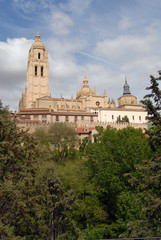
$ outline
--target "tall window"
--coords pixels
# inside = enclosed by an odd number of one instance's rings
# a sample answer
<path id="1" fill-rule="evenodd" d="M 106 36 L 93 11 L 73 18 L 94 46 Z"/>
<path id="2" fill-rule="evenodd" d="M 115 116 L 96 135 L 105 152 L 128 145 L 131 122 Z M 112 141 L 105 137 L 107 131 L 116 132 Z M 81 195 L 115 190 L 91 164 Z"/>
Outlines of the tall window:
<path id="1" fill-rule="evenodd" d="M 41 67 L 41 76 L 43 76 L 43 67 Z"/>
<path id="2" fill-rule="evenodd" d="M 65 121 L 69 121 L 69 120 L 68 116 L 65 116 Z"/>
<path id="3" fill-rule="evenodd" d="M 59 121 L 59 116 L 56 115 L 56 121 Z"/>
<path id="4" fill-rule="evenodd" d="M 35 66 L 35 76 L 37 76 L 37 66 Z"/>
<path id="5" fill-rule="evenodd" d="M 38 53 L 38 59 L 40 59 L 40 53 Z"/>

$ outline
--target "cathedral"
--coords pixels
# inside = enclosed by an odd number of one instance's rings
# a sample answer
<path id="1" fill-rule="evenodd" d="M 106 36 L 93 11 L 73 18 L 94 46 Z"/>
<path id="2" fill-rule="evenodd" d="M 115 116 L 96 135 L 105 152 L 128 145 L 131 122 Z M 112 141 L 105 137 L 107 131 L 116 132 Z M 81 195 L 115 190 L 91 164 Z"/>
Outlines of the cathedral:
<path id="1" fill-rule="evenodd" d="M 37 33 L 35 42 L 32 45 L 29 51 L 27 71 L 27 81 L 25 91 L 22 96 L 19 102 L 19 110 L 31 108 L 51 108 L 55 111 L 87 111 L 87 109 L 103 107 L 104 108 L 112 108 L 116 107 L 114 100 L 108 102 L 107 98 L 106 91 L 104 91 L 104 95 L 100 96 L 96 94 L 96 89 L 92 90 L 89 86 L 88 81 L 86 75 L 83 81 L 83 85 L 79 92 L 77 91 L 76 95 L 76 99 L 71 98 L 73 99 L 56 98 L 49 96 L 49 72 L 48 55 L 47 50 L 44 46 L 40 39 L 39 33 Z"/>
<path id="2" fill-rule="evenodd" d="M 76 98 L 66 99 L 61 97 L 59 98 L 51 97 L 49 94 L 49 72 L 48 55 L 47 50 L 41 41 L 39 33 L 37 33 L 35 41 L 30 48 L 28 58 L 27 73 L 26 88 L 19 101 L 19 111 L 17 115 L 19 119 L 19 122 L 40 123 L 65 122 L 71 123 L 77 126 L 90 126 L 94 123 L 98 125 L 98 123 L 116 123 L 118 116 L 121 120 L 126 115 L 131 123 L 146 123 L 146 116 L 147 114 L 143 109 L 141 105 L 137 103 L 137 97 L 131 95 L 130 88 L 126 79 L 123 88 L 123 95 L 118 98 L 118 108 L 113 99 L 109 100 L 105 90 L 103 95 L 97 95 L 95 87 L 93 90 L 89 87 L 88 78 L 85 76 L 81 89 L 76 94 Z"/>

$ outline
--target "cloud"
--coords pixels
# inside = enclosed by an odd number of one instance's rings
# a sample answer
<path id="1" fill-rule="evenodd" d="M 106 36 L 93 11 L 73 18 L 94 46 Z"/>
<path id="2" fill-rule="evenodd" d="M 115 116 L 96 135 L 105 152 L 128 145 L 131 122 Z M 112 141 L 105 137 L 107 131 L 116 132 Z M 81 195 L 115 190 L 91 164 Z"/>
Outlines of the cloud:
<path id="1" fill-rule="evenodd" d="M 26 0 L 28 1 L 24 0 L 14 0 L 13 2 L 15 7 L 16 7 L 25 13 L 29 13 L 29 14 L 34 12 L 35 14 L 39 11 L 38 10 L 42 9 L 46 9 L 50 7 L 51 5 L 51 1 L 49 0 Z"/>
<path id="2" fill-rule="evenodd" d="M 94 51 L 97 56 L 102 56 L 112 60 L 117 61 L 117 60 L 121 61 L 126 57 L 130 59 L 137 56 L 143 56 L 148 53 L 151 49 L 153 44 L 155 44 L 157 39 L 156 36 L 150 35 L 145 36 L 125 35 L 121 35 L 114 39 L 106 39 L 102 42 L 98 42 Z"/>
<path id="3" fill-rule="evenodd" d="M 133 26 L 133 24 L 130 18 L 131 17 L 123 16 L 122 15 L 120 22 L 118 24 L 119 29 L 122 31 L 126 31 Z"/>
<path id="4" fill-rule="evenodd" d="M 50 38 L 49 40 L 48 38 L 47 45 L 48 51 L 49 51 L 51 56 L 55 59 L 66 59 L 66 60 L 70 58 L 70 59 L 74 57 L 74 53 L 84 48 L 87 44 L 86 40 L 84 38 L 83 40 L 81 39 L 74 38 L 72 39 L 68 38 L 70 39 L 65 38 L 67 39 Z"/>
<path id="5" fill-rule="evenodd" d="M 9 105 L 14 108 L 17 106 L 19 97 L 21 96 L 22 89 L 23 89 L 25 85 L 26 73 L 28 55 L 28 51 L 33 41 L 32 40 L 28 40 L 24 38 L 15 38 L 13 39 L 7 39 L 7 42 L 0 42 L 0 70 L 1 74 L 0 79 L 0 95 L 3 100 L 4 103 Z"/>
<path id="6" fill-rule="evenodd" d="M 118 68 L 115 69 L 115 74 L 122 74 L 122 75 L 126 74 L 129 83 L 133 90 L 132 94 L 142 98 L 145 94 L 145 89 L 148 84 L 149 80 L 149 75 L 151 74 L 155 76 L 160 68 L 161 64 L 160 55 L 160 37 L 155 28 L 151 26 L 158 26 L 158 22 L 153 23 L 145 28 L 142 35 L 120 35 L 115 38 L 111 39 L 108 38 L 104 40 L 97 43 L 94 52 L 98 57 L 103 57 L 108 60 L 115 62 L 113 63 L 118 63 Z M 113 74 L 115 80 L 117 76 Z M 121 87 L 121 81 L 119 80 L 120 85 Z M 117 92 L 114 90 L 115 94 Z"/>
<path id="7" fill-rule="evenodd" d="M 51 30 L 52 30 L 54 34 L 59 35 L 68 35 L 70 32 L 70 28 L 73 24 L 72 19 L 66 14 L 62 12 L 58 11 L 56 12 L 54 11 L 52 15 L 50 24 Z"/>
<path id="8" fill-rule="evenodd" d="M 93 1 L 93 0 L 70 0 L 64 3 L 60 3 L 60 7 L 63 11 L 67 11 L 70 12 L 74 15 L 82 15 L 89 6 Z"/>

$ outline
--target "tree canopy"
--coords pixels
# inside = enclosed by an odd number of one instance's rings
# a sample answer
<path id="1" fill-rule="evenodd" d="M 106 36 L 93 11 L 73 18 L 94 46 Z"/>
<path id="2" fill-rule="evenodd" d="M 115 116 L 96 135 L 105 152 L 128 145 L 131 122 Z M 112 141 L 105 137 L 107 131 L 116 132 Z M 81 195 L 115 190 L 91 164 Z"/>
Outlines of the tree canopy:
<path id="1" fill-rule="evenodd" d="M 85 140 L 79 149 L 76 133 L 74 129 L 64 123 L 57 123 L 50 125 L 48 129 L 37 129 L 33 135 L 18 128 L 15 121 L 10 117 L 7 107 L 3 107 L 0 100 L 0 239 L 9 240 L 31 239 L 68 240 L 91 240 L 107 238 L 156 237 L 161 235 L 161 157 L 161 92 L 159 88 L 159 82 L 161 78 L 161 71 L 158 78 L 151 76 L 151 85 L 147 89 L 151 93 L 146 95 L 142 102 L 149 114 L 148 119 L 152 126 L 145 135 L 141 129 L 136 129 L 129 127 L 119 130 L 113 128 L 109 126 L 105 129 L 96 126 L 97 133 L 94 137 L 94 143 Z"/>

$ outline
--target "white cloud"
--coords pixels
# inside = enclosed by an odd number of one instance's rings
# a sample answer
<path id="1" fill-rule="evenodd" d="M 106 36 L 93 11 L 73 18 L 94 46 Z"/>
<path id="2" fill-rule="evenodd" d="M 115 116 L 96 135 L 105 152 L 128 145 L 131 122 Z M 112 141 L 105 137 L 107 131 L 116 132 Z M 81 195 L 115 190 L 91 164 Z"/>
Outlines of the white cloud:
<path id="1" fill-rule="evenodd" d="M 60 3 L 60 5 L 61 9 L 69 12 L 72 12 L 73 15 L 82 15 L 84 12 L 89 6 L 93 1 L 93 0 L 71 0 L 67 1 L 67 3 Z"/>
<path id="2" fill-rule="evenodd" d="M 83 49 L 86 45 L 87 44 L 86 40 L 76 39 L 62 39 L 60 40 L 56 38 L 50 38 L 49 40 L 48 38 L 47 45 L 48 49 L 53 58 L 56 59 L 72 58 L 72 54 L 79 50 Z"/>
<path id="3" fill-rule="evenodd" d="M 51 30 L 52 30 L 54 34 L 59 35 L 68 35 L 70 32 L 70 28 L 73 24 L 72 19 L 66 14 L 62 12 L 58 11 L 54 11 L 52 15 L 50 24 Z"/>
<path id="4" fill-rule="evenodd" d="M 48 8 L 52 5 L 50 0 L 26 0 L 28 1 L 24 0 L 14 0 L 13 2 L 16 7 L 25 13 L 30 13 L 34 12 L 37 13 L 38 11 L 38 10 L 42 9 L 46 9 Z"/>
<path id="5" fill-rule="evenodd" d="M 126 31 L 133 26 L 132 22 L 130 18 L 126 16 L 122 16 L 120 22 L 118 24 L 120 30 L 125 31 Z"/>
<path id="6" fill-rule="evenodd" d="M 28 56 L 28 51 L 33 41 L 23 38 L 17 39 L 19 38 L 16 38 L 12 39 L 7 39 L 7 42 L 0 42 L 0 73 L 1 71 L 0 80 L 0 95 L 3 100 L 4 104 L 9 104 L 11 108 L 16 108 L 14 107 L 18 105 L 18 100 L 25 85 L 26 73 L 27 62 Z"/>
<path id="7" fill-rule="evenodd" d="M 139 56 L 143 56 L 148 53 L 151 49 L 153 44 L 155 45 L 157 39 L 156 36 L 151 35 L 143 36 L 122 35 L 121 35 L 114 39 L 107 39 L 101 42 L 98 42 L 95 49 L 95 54 L 98 56 L 102 56 L 115 61 L 119 60 L 122 61 L 125 56 L 128 55 L 131 60 L 131 56 L 134 57 Z"/>

